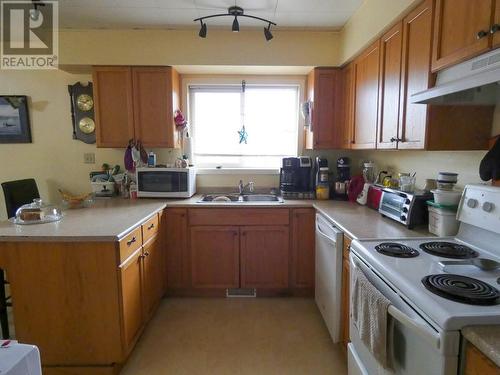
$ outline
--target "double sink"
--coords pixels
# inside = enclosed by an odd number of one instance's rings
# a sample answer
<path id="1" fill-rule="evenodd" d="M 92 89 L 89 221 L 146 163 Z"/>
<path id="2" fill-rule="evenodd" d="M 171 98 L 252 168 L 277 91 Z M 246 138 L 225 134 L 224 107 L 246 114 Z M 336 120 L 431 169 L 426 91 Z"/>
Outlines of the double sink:
<path id="1" fill-rule="evenodd" d="M 203 196 L 197 203 L 222 203 L 233 204 L 255 202 L 269 202 L 282 203 L 284 202 L 282 198 L 272 194 L 212 194 L 208 194 Z"/>

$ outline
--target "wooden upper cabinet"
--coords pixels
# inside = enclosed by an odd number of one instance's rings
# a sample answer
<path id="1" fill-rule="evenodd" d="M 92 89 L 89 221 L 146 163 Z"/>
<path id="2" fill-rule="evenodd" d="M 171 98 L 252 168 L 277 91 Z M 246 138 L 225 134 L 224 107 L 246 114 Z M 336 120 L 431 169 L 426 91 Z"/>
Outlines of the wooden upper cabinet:
<path id="1" fill-rule="evenodd" d="M 179 94 L 180 90 L 178 73 L 172 67 L 93 67 L 93 75 L 97 137 L 97 147 L 126 147 L 129 139 L 134 138 L 141 141 L 146 147 L 159 147 L 176 148 L 180 147 L 180 138 L 174 123 L 174 111 L 179 108 Z"/>
<path id="2" fill-rule="evenodd" d="M 313 101 L 312 120 L 312 133 L 310 129 L 306 130 L 306 148 L 311 149 L 326 149 L 339 148 L 341 141 L 342 120 L 341 117 L 341 74 L 339 69 L 331 68 L 315 68 L 308 76 L 308 100 Z"/>
<path id="3" fill-rule="evenodd" d="M 432 59 L 432 70 L 435 71 L 460 62 L 486 51 L 491 47 L 492 39 L 490 32 L 495 3 L 495 0 L 436 0 L 434 44 Z"/>
<path id="4" fill-rule="evenodd" d="M 396 148 L 400 130 L 399 105 L 401 81 L 401 75 L 403 28 L 402 22 L 399 22 L 381 38 L 380 49 L 380 76 L 379 109 L 380 113 L 379 124 L 377 135 L 377 148 L 382 149 L 392 149 Z"/>
<path id="5" fill-rule="evenodd" d="M 354 70 L 353 63 L 350 63 L 342 68 L 342 115 L 341 148 L 344 149 L 350 149 L 353 142 L 354 98 L 354 76 L 353 72 Z"/>
<path id="6" fill-rule="evenodd" d="M 289 260 L 289 230 L 287 226 L 251 226 L 241 228 L 241 288 L 256 288 L 281 289 L 288 288 L 289 284 L 288 276 Z"/>
<path id="7" fill-rule="evenodd" d="M 380 39 L 362 53 L 354 62 L 355 97 L 354 120 L 354 133 L 352 149 L 373 149 L 376 147 L 378 120 L 379 75 L 380 51 Z"/>
<path id="8" fill-rule="evenodd" d="M 134 138 L 134 123 L 133 104 L 132 81 L 132 69 L 129 67 L 93 67 L 93 92 L 95 107 L 96 133 L 96 141 L 98 147 L 126 147 L 130 138 Z"/>
<path id="9" fill-rule="evenodd" d="M 134 67 L 132 69 L 133 81 L 135 137 L 150 147 L 176 147 L 178 140 L 177 133 L 173 120 L 173 114 L 174 110 L 179 108 L 174 108 L 173 94 L 172 85 L 174 79 L 178 80 L 178 76 L 174 69 L 170 67 Z"/>
<path id="10" fill-rule="evenodd" d="M 190 247 L 191 269 L 192 287 L 197 288 L 238 288 L 240 283 L 239 264 L 240 264 L 239 253 L 239 228 L 232 226 L 196 226 L 190 228 Z"/>
<path id="11" fill-rule="evenodd" d="M 432 41 L 433 0 L 426 0 L 403 19 L 403 36 L 402 79 L 400 101 L 400 118 L 401 130 L 398 137 L 401 141 L 397 144 L 399 149 L 421 149 L 425 148 L 428 113 L 428 106 L 424 104 L 411 104 L 411 95 L 426 90 L 434 84 L 434 76 L 430 70 L 431 49 Z"/>

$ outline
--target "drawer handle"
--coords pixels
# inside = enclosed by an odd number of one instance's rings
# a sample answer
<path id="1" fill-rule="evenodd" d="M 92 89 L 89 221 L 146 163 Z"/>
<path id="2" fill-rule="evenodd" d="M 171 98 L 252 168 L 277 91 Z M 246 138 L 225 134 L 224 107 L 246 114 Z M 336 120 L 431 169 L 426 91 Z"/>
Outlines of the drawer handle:
<path id="1" fill-rule="evenodd" d="M 127 241 L 127 246 L 130 246 L 137 241 L 135 235 L 131 240 Z"/>
<path id="2" fill-rule="evenodd" d="M 151 254 L 150 253 L 146 251 L 144 254 L 145 257 L 147 257 Z"/>
<path id="3" fill-rule="evenodd" d="M 491 27 L 490 32 L 490 34 L 494 34 L 498 32 L 499 30 L 500 32 L 500 24 L 495 24 Z"/>
<path id="4" fill-rule="evenodd" d="M 150 226 L 148 226 L 147 230 L 150 230 L 154 228 L 154 223 L 150 224 Z"/>

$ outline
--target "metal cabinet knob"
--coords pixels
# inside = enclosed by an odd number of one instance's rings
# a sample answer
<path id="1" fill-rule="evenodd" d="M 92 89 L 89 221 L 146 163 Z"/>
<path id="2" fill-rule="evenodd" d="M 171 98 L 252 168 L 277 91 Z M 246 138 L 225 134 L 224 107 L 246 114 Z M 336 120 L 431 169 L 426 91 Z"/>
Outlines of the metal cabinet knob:
<path id="1" fill-rule="evenodd" d="M 489 35 L 490 34 L 486 31 L 482 30 L 480 31 L 476 34 L 476 38 L 479 40 Z"/>

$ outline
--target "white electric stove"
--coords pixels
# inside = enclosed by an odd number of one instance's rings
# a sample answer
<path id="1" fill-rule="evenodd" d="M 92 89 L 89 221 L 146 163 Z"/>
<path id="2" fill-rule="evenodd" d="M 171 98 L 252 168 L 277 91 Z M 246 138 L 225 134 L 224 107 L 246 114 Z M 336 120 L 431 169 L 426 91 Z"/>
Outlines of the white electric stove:
<path id="1" fill-rule="evenodd" d="M 349 351 L 349 374 L 457 374 L 459 366 L 460 330 L 469 325 L 500 324 L 500 268 L 485 270 L 471 264 L 454 264 L 453 261 L 464 263 L 483 258 L 500 263 L 500 188 L 481 185 L 468 185 L 463 193 L 457 216 L 460 221 L 460 230 L 455 238 L 432 237 L 428 238 L 354 241 L 351 246 L 351 267 L 360 268 L 367 277 L 391 302 L 388 312 L 392 326 L 389 332 L 389 352 L 392 357 L 393 368 L 388 369 L 382 368 L 360 340 L 355 327 L 351 324 Z"/>

